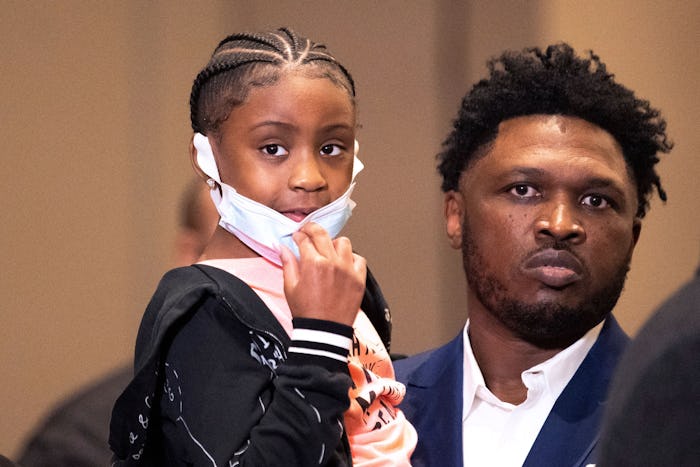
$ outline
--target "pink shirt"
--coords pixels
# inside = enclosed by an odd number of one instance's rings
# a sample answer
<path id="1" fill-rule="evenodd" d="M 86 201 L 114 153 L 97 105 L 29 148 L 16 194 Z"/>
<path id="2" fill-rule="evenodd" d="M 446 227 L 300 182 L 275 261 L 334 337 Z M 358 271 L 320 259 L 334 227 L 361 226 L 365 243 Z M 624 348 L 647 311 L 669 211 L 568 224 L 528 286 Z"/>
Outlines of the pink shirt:
<path id="1" fill-rule="evenodd" d="M 280 323 L 290 337 L 292 333 L 292 315 L 283 292 L 283 276 L 281 268 L 260 257 L 254 258 L 218 259 L 203 261 L 199 263 L 219 268 L 239 278 L 254 290 Z"/>

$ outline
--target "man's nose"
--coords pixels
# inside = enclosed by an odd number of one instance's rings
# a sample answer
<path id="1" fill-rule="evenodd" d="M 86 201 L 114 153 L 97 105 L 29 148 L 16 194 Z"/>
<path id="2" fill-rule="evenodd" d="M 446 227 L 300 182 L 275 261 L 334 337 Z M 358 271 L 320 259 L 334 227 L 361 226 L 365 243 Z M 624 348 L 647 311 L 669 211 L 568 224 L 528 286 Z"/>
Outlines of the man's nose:
<path id="1" fill-rule="evenodd" d="M 552 202 L 543 204 L 542 209 L 535 226 L 537 237 L 549 237 L 553 238 L 557 241 L 565 241 L 575 243 L 582 243 L 586 237 L 586 233 L 583 224 L 577 216 L 577 210 L 573 203 L 562 200 L 553 200 Z"/>

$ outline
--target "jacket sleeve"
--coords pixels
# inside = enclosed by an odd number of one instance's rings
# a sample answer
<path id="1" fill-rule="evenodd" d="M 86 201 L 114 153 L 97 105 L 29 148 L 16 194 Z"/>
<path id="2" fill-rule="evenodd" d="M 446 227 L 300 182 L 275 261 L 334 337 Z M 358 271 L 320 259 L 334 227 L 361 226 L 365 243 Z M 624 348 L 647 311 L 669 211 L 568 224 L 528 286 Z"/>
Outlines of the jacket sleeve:
<path id="1" fill-rule="evenodd" d="M 315 320 L 296 320 L 291 344 L 288 350 L 269 330 L 252 328 L 238 319 L 236 313 L 217 297 L 211 296 L 202 303 L 200 309 L 184 324 L 178 327 L 165 352 L 164 383 L 160 401 L 162 451 L 166 465 L 190 464 L 197 466 L 225 465 L 244 466 L 284 465 L 288 466 L 343 465 L 346 461 L 332 460 L 343 436 L 342 416 L 349 404 L 348 390 L 352 384 L 347 370 L 347 353 L 351 340 L 352 328 L 334 323 Z"/>

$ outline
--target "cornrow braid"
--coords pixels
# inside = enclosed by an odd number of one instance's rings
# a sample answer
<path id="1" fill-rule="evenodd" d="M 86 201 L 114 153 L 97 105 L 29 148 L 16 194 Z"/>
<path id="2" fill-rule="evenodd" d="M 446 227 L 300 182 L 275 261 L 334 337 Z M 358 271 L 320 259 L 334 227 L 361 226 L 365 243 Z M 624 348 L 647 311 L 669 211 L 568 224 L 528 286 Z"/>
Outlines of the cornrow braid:
<path id="1" fill-rule="evenodd" d="M 252 87 L 274 84 L 284 72 L 298 71 L 310 77 L 321 77 L 330 79 L 333 83 L 346 89 L 354 104 L 355 90 L 354 81 L 345 67 L 336 60 L 323 44 L 315 43 L 309 39 L 298 35 L 290 29 L 282 28 L 275 31 L 256 33 L 239 33 L 228 36 L 217 45 L 208 63 L 199 73 L 194 81 L 190 97 L 191 122 L 193 130 L 204 134 L 217 131 L 219 126 L 228 116 L 234 107 L 243 103 Z"/>

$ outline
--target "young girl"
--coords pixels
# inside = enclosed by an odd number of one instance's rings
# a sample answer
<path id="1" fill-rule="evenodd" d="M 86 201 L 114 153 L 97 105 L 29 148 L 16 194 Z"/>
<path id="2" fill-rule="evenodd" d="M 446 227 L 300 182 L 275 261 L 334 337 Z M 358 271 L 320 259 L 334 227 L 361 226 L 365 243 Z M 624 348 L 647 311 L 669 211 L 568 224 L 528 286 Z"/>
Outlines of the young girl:
<path id="1" fill-rule="evenodd" d="M 355 206 L 350 199 L 355 176 L 362 166 L 357 158 L 355 92 L 352 77 L 325 48 L 286 29 L 260 34 L 235 34 L 222 41 L 194 82 L 190 102 L 194 135 L 191 153 L 196 169 L 204 173 L 221 219 L 198 264 L 166 273 L 143 317 L 136 344 L 135 377 L 114 406 L 109 443 L 115 453 L 114 465 L 221 466 L 407 465 L 416 441 L 416 432 L 396 408 L 406 389 L 394 380 L 388 352 L 388 309 L 362 258 L 353 254 L 349 240 L 336 237 Z M 368 315 L 372 316 L 384 339 L 383 343 Z"/>

